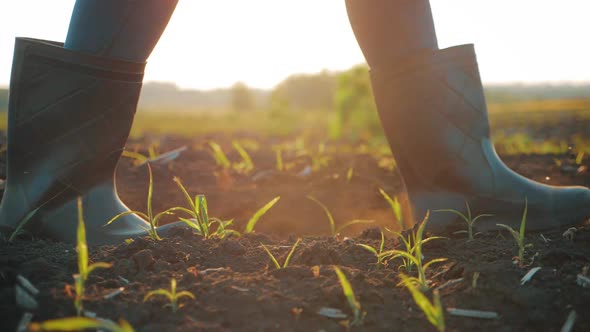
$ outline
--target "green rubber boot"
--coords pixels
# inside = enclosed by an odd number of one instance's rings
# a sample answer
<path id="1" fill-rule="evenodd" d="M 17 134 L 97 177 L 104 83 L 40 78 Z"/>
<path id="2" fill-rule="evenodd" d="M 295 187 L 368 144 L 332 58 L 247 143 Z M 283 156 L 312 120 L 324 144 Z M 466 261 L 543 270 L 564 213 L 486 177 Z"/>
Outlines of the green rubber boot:
<path id="1" fill-rule="evenodd" d="M 105 223 L 117 214 L 129 210 L 118 198 L 114 181 L 114 172 L 129 134 L 141 89 L 145 63 L 137 63 L 79 53 L 64 49 L 61 43 L 18 37 L 16 41 L 10 88 L 8 122 L 7 179 L 4 196 L 0 206 L 0 226 L 6 232 L 12 230 L 32 211 L 39 208 L 25 228 L 33 234 L 71 243 L 76 243 L 77 215 L 77 197 L 82 196 L 87 230 L 87 240 L 90 245 L 113 244 L 129 238 L 147 235 L 145 229 L 149 225 L 136 215 L 128 215 L 105 227 Z M 173 225 L 167 225 L 159 231 L 164 232 Z"/>
<path id="2" fill-rule="evenodd" d="M 385 66 L 371 69 L 372 83 L 376 102 L 385 132 L 405 183 L 416 219 L 421 219 L 427 210 L 452 209 L 465 212 L 467 201 L 473 214 L 493 214 L 493 217 L 481 218 L 474 225 L 476 230 L 485 231 L 501 229 L 495 224 L 502 223 L 515 228 L 519 227 L 526 200 L 528 201 L 527 230 L 536 231 L 553 228 L 565 228 L 583 221 L 590 216 L 590 189 L 583 187 L 559 187 L 546 185 L 529 180 L 509 169 L 499 158 L 490 139 L 490 130 L 485 99 L 473 45 L 464 45 L 441 50 L 429 50 Z M 449 213 L 434 213 L 427 226 L 434 231 L 447 231 L 457 228 L 465 229 L 465 223 L 457 221 L 456 215 Z"/>

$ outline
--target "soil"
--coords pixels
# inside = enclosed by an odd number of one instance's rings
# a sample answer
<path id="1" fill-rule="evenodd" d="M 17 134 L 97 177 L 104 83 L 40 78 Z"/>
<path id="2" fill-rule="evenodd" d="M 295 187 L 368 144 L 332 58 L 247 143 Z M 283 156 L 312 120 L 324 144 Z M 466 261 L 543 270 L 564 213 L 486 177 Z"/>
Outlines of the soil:
<path id="1" fill-rule="evenodd" d="M 240 135 L 236 137 L 260 142 L 261 149 L 250 153 L 257 169 L 249 175 L 223 170 L 214 163 L 206 143 L 212 138 L 230 152 L 231 138 L 215 135 L 190 139 L 175 137 L 160 138 L 160 150 L 165 151 L 184 145 L 189 148 L 169 164 L 154 167 L 155 190 L 154 211 L 184 204 L 184 197 L 172 180 L 174 176 L 180 177 L 190 193 L 206 193 L 211 215 L 224 219 L 234 218 L 238 231 L 256 210 L 276 196 L 282 198 L 257 224 L 255 233 L 236 238 L 204 240 L 183 229 L 177 229 L 161 242 L 143 238 L 119 245 L 91 248 L 91 261 L 112 262 L 112 268 L 94 271 L 89 278 L 85 308 L 99 317 L 117 320 L 124 317 L 138 331 L 341 331 L 347 329 L 342 319 L 327 318 L 316 313 L 323 307 L 340 309 L 350 317 L 351 313 L 331 265 L 339 265 L 348 277 L 366 316 L 362 325 L 349 328 L 360 331 L 434 331 L 405 288 L 395 287 L 400 280 L 397 261 L 378 269 L 373 255 L 356 244 L 379 245 L 380 233 L 376 226 L 393 226 L 393 213 L 378 191 L 380 187 L 393 196 L 404 191 L 398 173 L 383 166 L 383 159 L 356 147 L 353 154 L 344 145 L 331 149 L 329 165 L 304 177 L 310 157 L 285 154 L 285 161 L 292 164 L 290 171 L 275 171 L 275 154 L 269 147 L 281 139 Z M 526 242 L 532 244 L 526 255 L 528 267 L 520 267 L 511 261 L 518 251 L 510 234 L 495 232 L 483 234 L 468 242 L 462 235 L 430 242 L 424 249 L 426 259 L 446 257 L 447 261 L 433 266 L 427 273 L 432 288 L 440 287 L 443 307 L 492 311 L 500 316 L 496 319 L 476 319 L 446 315 L 447 331 L 558 331 L 572 310 L 578 312 L 574 331 L 590 331 L 590 289 L 576 285 L 576 277 L 590 262 L 590 224 L 579 225 L 573 238 L 564 238 L 563 229 L 527 234 Z M 76 253 L 73 245 L 38 239 L 23 239 L 10 243 L 0 241 L 0 331 L 14 331 L 25 310 L 15 303 L 16 275 L 23 275 L 40 290 L 37 309 L 32 311 L 35 321 L 76 315 L 73 301 L 67 290 L 77 269 Z M 575 164 L 570 155 L 521 155 L 502 158 L 514 170 L 537 181 L 562 185 L 590 185 L 590 172 Z M 135 167 L 130 159 L 123 159 L 116 174 L 120 197 L 134 210 L 146 210 L 147 172 L 145 167 Z M 160 297 L 143 303 L 143 296 L 150 290 L 169 287 L 171 278 L 178 280 L 178 289 L 193 292 L 196 300 L 181 299 L 183 306 L 174 314 Z M 329 236 L 329 226 L 324 212 L 305 196 L 313 195 L 330 208 L 338 225 L 353 219 L 369 219 L 377 221 L 373 225 L 352 227 L 336 238 Z M 292 244 L 301 236 L 302 240 L 288 267 L 277 271 L 260 244 L 264 244 L 283 262 Z M 128 149 L 146 152 L 149 138 L 128 143 Z M 531 267 L 542 267 L 527 284 L 521 285 L 520 280 Z M 123 293 L 105 301 L 103 296 L 123 286 Z M 388 250 L 400 245 L 391 238 L 385 242 Z M 349 182 L 346 175 L 351 167 L 355 170 Z M 239 156 L 229 153 L 229 158 L 236 161 Z M 480 276 L 474 284 L 474 273 Z M 586 157 L 582 165 L 590 165 Z"/>

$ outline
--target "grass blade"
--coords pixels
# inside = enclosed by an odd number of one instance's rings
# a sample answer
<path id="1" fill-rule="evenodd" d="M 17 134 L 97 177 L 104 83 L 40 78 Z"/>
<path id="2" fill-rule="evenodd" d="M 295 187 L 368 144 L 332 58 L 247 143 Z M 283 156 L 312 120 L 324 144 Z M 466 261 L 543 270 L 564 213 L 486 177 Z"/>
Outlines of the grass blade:
<path id="1" fill-rule="evenodd" d="M 368 220 L 356 219 L 351 221 L 350 221 L 336 228 L 335 234 L 338 234 L 348 227 L 359 224 L 370 224 L 374 223 L 374 220 Z"/>
<path id="2" fill-rule="evenodd" d="M 264 244 L 260 243 L 263 248 L 271 259 L 277 269 L 281 269 L 281 266 L 274 256 L 270 251 Z"/>
<path id="3" fill-rule="evenodd" d="M 519 234 L 519 241 L 523 239 L 524 239 L 526 224 L 526 220 L 528 209 L 528 200 L 529 199 L 525 198 L 525 206 L 521 222 Z"/>
<path id="4" fill-rule="evenodd" d="M 246 226 L 244 232 L 245 234 L 250 233 L 253 231 L 256 224 L 263 215 L 267 213 L 267 211 L 271 209 L 280 199 L 280 196 L 277 196 L 261 208 L 251 217 Z"/>
<path id="5" fill-rule="evenodd" d="M 183 297 L 188 297 L 194 300 L 196 299 L 194 295 L 194 294 L 190 293 L 192 292 L 186 291 L 182 291 L 176 294 L 176 298 L 179 299 Z"/>
<path id="6" fill-rule="evenodd" d="M 247 173 L 253 169 L 254 169 L 254 165 L 250 156 L 248 153 L 242 146 L 238 141 L 234 141 L 233 140 L 232 145 L 240 155 L 242 158 L 245 165 L 245 169 Z"/>
<path id="7" fill-rule="evenodd" d="M 152 228 L 152 231 L 155 231 L 155 224 L 154 226 L 152 222 L 153 212 L 152 206 L 153 190 L 153 178 L 152 169 L 150 163 L 148 162 L 147 164 L 149 176 L 148 192 L 147 201 L 147 209 L 148 221 L 149 221 Z"/>
<path id="8" fill-rule="evenodd" d="M 145 213 L 137 211 L 126 211 L 124 212 L 119 214 L 115 216 L 108 221 L 103 227 L 109 225 L 119 218 L 125 216 L 129 215 L 136 214 L 147 220 L 148 220 L 148 216 Z"/>
<path id="9" fill-rule="evenodd" d="M 179 178 L 174 176 L 173 181 L 176 183 L 183 193 L 185 197 L 189 203 L 189 205 L 194 211 L 195 209 L 195 205 L 191 197 Z"/>
<path id="10" fill-rule="evenodd" d="M 211 141 L 210 140 L 209 145 L 213 152 L 213 156 L 215 160 L 218 165 L 225 169 L 227 169 L 231 167 L 231 163 L 221 148 L 220 145 L 215 142 Z"/>
<path id="11" fill-rule="evenodd" d="M 40 323 L 33 323 L 29 325 L 29 331 L 35 332 L 48 331 L 60 331 L 64 332 L 77 331 L 89 329 L 107 330 L 111 332 L 132 332 L 134 331 L 130 324 L 123 320 L 120 321 L 118 326 L 114 323 L 109 321 L 83 317 L 72 317 L 68 318 L 63 318 L 45 321 Z"/>
<path id="12" fill-rule="evenodd" d="M 379 191 L 381 194 L 389 204 L 392 210 L 393 211 L 397 221 L 401 231 L 404 229 L 403 218 L 402 210 L 401 209 L 401 205 L 396 197 L 393 199 L 382 189 L 380 187 Z"/>
<path id="13" fill-rule="evenodd" d="M 78 259 L 78 266 L 80 275 L 83 280 L 85 280 L 89 272 L 88 269 L 88 251 L 86 239 L 86 233 L 84 221 L 83 216 L 83 212 L 82 201 L 81 197 L 78 197 L 77 202 L 78 221 L 77 234 L 77 244 L 76 248 Z"/>
<path id="14" fill-rule="evenodd" d="M 300 237 L 295 243 L 291 249 L 284 263 L 283 268 L 288 267 L 289 264 L 293 254 L 294 254 L 296 248 L 301 241 Z"/>
<path id="15" fill-rule="evenodd" d="M 327 207 L 321 202 L 319 200 L 312 196 L 307 196 L 307 198 L 311 200 L 321 207 L 324 211 L 329 220 L 330 225 L 331 235 L 334 236 L 337 234 L 336 231 L 336 227 L 334 219 L 331 213 Z"/>
<path id="16" fill-rule="evenodd" d="M 156 289 L 158 290 L 153 290 L 147 293 L 144 297 L 143 302 L 145 302 L 149 299 L 154 296 L 163 296 L 167 297 L 170 301 L 173 301 L 173 297 L 171 293 L 169 291 L 162 289 Z"/>
<path id="17" fill-rule="evenodd" d="M 355 325 L 361 323 L 362 319 L 361 305 L 356 298 L 352 287 L 345 275 L 338 266 L 333 266 L 335 272 L 338 278 L 343 291 L 343 293 L 354 315 L 354 320 L 352 324 Z"/>
<path id="18" fill-rule="evenodd" d="M 31 211 L 26 215 L 25 216 L 17 226 L 7 241 L 11 242 L 19 235 L 24 227 L 33 217 L 38 211 L 41 207 L 42 206 L 40 206 L 35 209 Z"/>
<path id="19" fill-rule="evenodd" d="M 380 255 L 379 254 L 376 249 L 368 245 L 364 244 L 357 244 L 357 246 L 359 246 L 372 253 L 376 256 Z"/>
<path id="20" fill-rule="evenodd" d="M 415 302 L 425 314 L 429 322 L 441 332 L 445 330 L 444 313 L 440 299 L 440 296 L 438 290 L 433 290 L 433 303 L 431 303 L 421 291 L 415 286 L 411 279 L 403 274 L 400 274 L 400 278 L 402 279 L 402 283 L 410 292 Z"/>

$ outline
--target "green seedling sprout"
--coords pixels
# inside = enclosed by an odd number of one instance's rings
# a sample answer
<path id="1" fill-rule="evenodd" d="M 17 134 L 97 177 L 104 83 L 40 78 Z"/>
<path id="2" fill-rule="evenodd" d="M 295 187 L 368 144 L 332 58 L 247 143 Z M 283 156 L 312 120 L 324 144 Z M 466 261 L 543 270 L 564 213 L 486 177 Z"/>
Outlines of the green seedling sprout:
<path id="1" fill-rule="evenodd" d="M 353 177 L 354 173 L 354 168 L 352 167 L 350 167 L 347 172 L 346 177 L 347 184 L 348 183 L 350 183 Z"/>
<path id="2" fill-rule="evenodd" d="M 125 150 L 122 152 L 122 156 L 130 158 L 134 160 L 133 162 L 134 166 L 139 166 L 148 162 L 151 160 L 156 159 L 159 155 L 157 152 L 157 146 L 160 144 L 155 143 L 151 143 L 148 147 L 148 154 L 147 156 L 141 153 L 134 151 L 129 151 Z"/>
<path id="3" fill-rule="evenodd" d="M 456 233 L 467 233 L 470 241 L 474 239 L 473 229 L 473 225 L 479 218 L 488 217 L 492 217 L 492 214 L 483 214 L 479 215 L 474 218 L 472 216 L 471 210 L 468 202 L 465 200 L 467 215 L 464 214 L 459 211 L 452 209 L 441 209 L 433 211 L 435 212 L 449 212 L 454 214 L 458 216 L 466 222 L 468 229 L 465 231 L 460 231 Z"/>
<path id="4" fill-rule="evenodd" d="M 49 320 L 39 323 L 30 323 L 27 330 L 33 332 L 51 331 L 70 332 L 92 329 L 100 331 L 119 332 L 134 332 L 133 328 L 126 320 L 120 320 L 118 325 L 112 321 L 100 319 L 81 317 L 71 317 L 67 318 Z"/>
<path id="5" fill-rule="evenodd" d="M 318 171 L 323 167 L 327 167 L 330 160 L 330 157 L 325 154 L 325 152 L 326 148 L 324 143 L 319 143 L 321 144 L 318 144 L 317 152 L 315 153 L 311 153 L 312 169 L 314 171 Z"/>
<path id="6" fill-rule="evenodd" d="M 338 266 L 332 266 L 337 276 L 343 291 L 343 293 L 353 314 L 354 318 L 350 325 L 354 326 L 361 325 L 363 322 L 365 314 L 362 310 L 360 302 L 356 298 L 352 287 L 346 276 Z"/>
<path id="7" fill-rule="evenodd" d="M 417 231 L 413 232 L 411 236 L 413 244 L 406 240 L 401 234 L 395 232 L 391 232 L 398 235 L 403 240 L 406 247 L 405 251 L 396 249 L 387 251 L 381 253 L 382 259 L 388 258 L 387 259 L 392 260 L 399 258 L 405 259 L 404 265 L 410 263 L 415 266 L 418 273 L 418 277 L 408 277 L 408 280 L 413 283 L 418 284 L 423 289 L 428 289 L 428 282 L 426 278 L 425 272 L 432 264 L 442 262 L 447 260 L 447 258 L 441 258 L 433 259 L 426 263 L 423 262 L 422 247 L 424 244 L 437 239 L 442 239 L 443 237 L 434 236 L 423 239 L 424 230 L 430 214 L 429 210 L 419 226 Z"/>
<path id="8" fill-rule="evenodd" d="M 331 236 L 335 238 L 345 229 L 353 225 L 360 224 L 370 224 L 374 222 L 373 220 L 362 220 L 358 219 L 352 220 L 337 227 L 334 219 L 332 215 L 327 206 L 313 196 L 307 196 L 307 198 L 315 203 L 322 208 L 328 219 L 330 227 Z"/>
<path id="9" fill-rule="evenodd" d="M 292 247 L 287 256 L 282 266 L 281 265 L 275 257 L 265 245 L 261 243 L 261 245 L 272 261 L 277 269 L 280 269 L 288 267 L 293 254 L 294 254 L 296 247 L 298 246 L 302 239 L 298 239 Z"/>
<path id="10" fill-rule="evenodd" d="M 519 248 L 518 253 L 518 258 L 519 266 L 522 267 L 524 266 L 524 252 L 526 248 L 532 246 L 532 244 L 526 245 L 524 243 L 526 223 L 526 219 L 528 207 L 528 201 L 525 197 L 525 205 L 519 232 L 516 231 L 509 226 L 504 224 L 495 224 L 498 226 L 508 230 L 515 240 Z"/>
<path id="11" fill-rule="evenodd" d="M 246 225 L 244 232 L 245 234 L 254 232 L 253 231 L 255 226 L 261 217 L 265 214 L 280 200 L 280 196 L 277 196 L 270 201 L 254 213 L 254 214 L 249 220 Z"/>
<path id="12" fill-rule="evenodd" d="M 142 225 L 141 226 L 148 234 L 152 239 L 157 240 L 161 240 L 157 232 L 157 226 L 160 219 L 164 216 L 174 214 L 171 212 L 181 210 L 181 208 L 177 207 L 171 208 L 159 213 L 155 215 L 153 213 L 152 203 L 153 199 L 153 176 L 151 166 L 149 162 L 147 164 L 149 176 L 149 181 L 147 201 L 147 214 L 139 211 L 127 211 L 119 214 L 115 216 L 107 222 L 105 226 L 109 225 L 118 219 L 125 216 L 135 214 L 147 220 L 149 224 L 149 228 Z"/>
<path id="13" fill-rule="evenodd" d="M 25 225 L 29 222 L 40 209 L 43 206 L 40 206 L 31 211 L 24 216 L 10 236 L 8 240 L 9 242 L 13 242 L 16 237 L 23 233 Z"/>
<path id="14" fill-rule="evenodd" d="M 393 199 L 382 189 L 379 189 L 380 193 L 389 204 L 391 208 L 398 223 L 398 224 L 400 231 L 405 229 L 404 228 L 404 221 L 401 206 L 396 195 Z"/>
<path id="15" fill-rule="evenodd" d="M 251 172 L 254 168 L 254 165 L 250 156 L 248 153 L 242 146 L 238 141 L 234 141 L 233 140 L 232 145 L 241 157 L 242 158 L 242 162 L 235 164 L 234 167 L 237 171 L 241 171 L 247 174 L 247 173 Z"/>
<path id="16" fill-rule="evenodd" d="M 383 231 L 381 231 L 381 241 L 378 249 L 366 244 L 356 244 L 359 246 L 372 253 L 373 253 L 376 258 L 376 265 L 378 268 L 383 265 L 384 265 L 384 261 L 386 257 L 380 255 L 383 253 L 385 243 L 385 239 Z"/>
<path id="17" fill-rule="evenodd" d="M 209 217 L 207 202 L 205 195 L 196 195 L 193 199 L 188 192 L 178 177 L 174 177 L 173 181 L 176 183 L 183 193 L 189 205 L 190 209 L 179 207 L 173 208 L 188 214 L 193 218 L 190 219 L 179 217 L 179 219 L 191 228 L 198 235 L 206 239 L 215 238 L 224 238 L 229 235 L 235 235 L 240 236 L 240 233 L 228 228 L 233 224 L 233 220 L 223 221 L 217 218 Z"/>
<path id="18" fill-rule="evenodd" d="M 404 245 L 405 251 L 411 254 L 414 252 L 414 248 L 412 244 L 415 242 L 413 238 L 415 235 L 415 233 L 409 234 L 406 238 L 401 233 L 393 231 L 386 227 L 385 226 L 385 230 L 399 238 Z M 414 265 L 413 261 L 402 257 L 401 256 L 402 262 L 398 269 L 404 268 L 407 273 L 411 272 Z"/>
<path id="19" fill-rule="evenodd" d="M 284 171 L 285 167 L 284 166 L 282 154 L 282 149 L 279 147 L 275 149 L 276 166 L 276 170 L 280 172 Z"/>
<path id="20" fill-rule="evenodd" d="M 171 307 L 174 314 L 177 310 L 177 309 L 183 307 L 178 305 L 178 300 L 184 297 L 188 297 L 195 300 L 195 296 L 191 292 L 187 291 L 182 291 L 177 293 L 176 286 L 176 280 L 172 277 L 170 284 L 170 291 L 162 289 L 153 290 L 147 293 L 144 297 L 143 302 L 145 302 L 152 297 L 157 296 L 163 296 L 167 297 L 170 303 L 165 305 Z"/>
<path id="21" fill-rule="evenodd" d="M 79 196 L 77 201 L 78 215 L 77 242 L 76 248 L 78 259 L 78 274 L 74 275 L 76 296 L 75 297 L 74 303 L 78 316 L 82 315 L 83 306 L 83 302 L 85 291 L 85 283 L 90 273 L 98 268 L 110 268 L 111 264 L 103 262 L 94 263 L 89 265 L 88 250 L 86 239 L 86 232 L 83 214 L 82 200 Z"/>
<path id="22" fill-rule="evenodd" d="M 209 146 L 212 148 L 213 156 L 218 166 L 222 167 L 224 169 L 228 169 L 231 167 L 231 163 L 224 152 L 223 151 L 220 145 L 213 141 L 209 141 Z"/>
<path id="23" fill-rule="evenodd" d="M 429 322 L 440 332 L 445 331 L 444 310 L 441 303 L 439 291 L 437 289 L 433 290 L 433 300 L 431 303 L 420 289 L 415 286 L 411 281 L 411 279 L 403 274 L 399 274 L 402 282 L 410 292 L 415 302 L 424 313 Z"/>
<path id="24" fill-rule="evenodd" d="M 10 236 L 8 240 L 10 242 L 14 241 L 16 238 L 18 236 L 24 232 L 24 228 L 32 219 L 45 205 L 49 203 L 55 198 L 61 195 L 67 188 L 60 191 L 56 194 L 47 200 L 36 208 L 27 213 L 21 220 L 15 229 Z"/>

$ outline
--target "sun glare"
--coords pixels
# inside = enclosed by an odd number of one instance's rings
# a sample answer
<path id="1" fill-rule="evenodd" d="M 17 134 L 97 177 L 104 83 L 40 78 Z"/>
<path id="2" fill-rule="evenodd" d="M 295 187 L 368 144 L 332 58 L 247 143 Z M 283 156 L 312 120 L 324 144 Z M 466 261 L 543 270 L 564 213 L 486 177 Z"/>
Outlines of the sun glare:
<path id="1" fill-rule="evenodd" d="M 319 72 L 324 69 L 343 70 L 364 61 L 348 22 L 344 1 L 325 1 L 309 0 L 287 1 L 256 0 L 244 1 L 233 0 L 201 1 L 181 0 L 168 27 L 150 59 L 145 81 L 171 81 L 184 88 L 210 89 L 229 86 L 238 81 L 243 81 L 251 87 L 270 88 L 291 74 Z M 584 42 L 583 35 L 587 30 L 586 15 L 590 10 L 590 3 L 583 0 L 569 0 L 561 2 L 524 0 L 520 1 L 444 0 L 431 0 L 440 46 L 445 47 L 467 43 L 475 43 L 483 79 L 488 83 L 590 81 L 590 45 Z M 4 1 L 0 6 L 0 67 L 0 85 L 8 85 L 14 37 L 19 36 L 64 40 L 74 0 L 41 1 L 37 0 Z"/>

